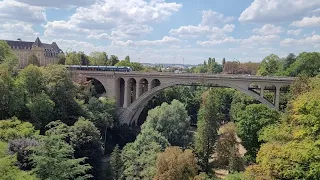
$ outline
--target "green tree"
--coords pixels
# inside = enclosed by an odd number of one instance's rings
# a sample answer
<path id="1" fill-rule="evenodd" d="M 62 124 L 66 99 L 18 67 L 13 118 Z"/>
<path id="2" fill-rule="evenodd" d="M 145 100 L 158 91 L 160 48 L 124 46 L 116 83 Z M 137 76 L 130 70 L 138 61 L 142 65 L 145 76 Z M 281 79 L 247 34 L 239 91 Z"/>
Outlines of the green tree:
<path id="1" fill-rule="evenodd" d="M 25 89 L 18 86 L 13 77 L 7 74 L 3 74 L 2 77 L 0 74 L 0 100 L 1 98 L 0 105 L 0 119 L 6 119 L 14 116 L 21 117 L 21 114 L 27 114 L 26 112 L 28 111 L 25 105 L 26 101 L 25 94 Z"/>
<path id="2" fill-rule="evenodd" d="M 156 160 L 157 154 L 165 149 L 169 144 L 166 138 L 161 135 L 160 133 L 153 129 L 149 128 L 143 128 L 140 133 L 137 137 L 135 141 L 126 145 L 123 149 L 122 154 L 122 160 L 124 165 L 123 178 L 130 180 L 137 179 L 151 179 L 155 176 L 156 172 Z"/>
<path id="3" fill-rule="evenodd" d="M 198 167 L 196 159 L 194 155 L 191 150 L 182 150 L 178 147 L 167 147 L 164 152 L 159 154 L 157 158 L 157 172 L 155 178 L 154 176 L 154 180 L 170 179 L 179 180 L 184 180 L 192 178 L 197 175 L 199 167 Z"/>
<path id="4" fill-rule="evenodd" d="M 318 52 L 310 52 L 312 53 L 303 52 L 297 56 L 296 60 L 290 67 L 287 71 L 287 74 L 291 76 L 296 76 L 303 75 L 309 77 L 313 77 L 318 75 L 320 71 L 320 53 Z"/>
<path id="5" fill-rule="evenodd" d="M 46 136 L 43 136 L 40 140 L 40 145 L 34 148 L 34 153 L 32 159 L 35 164 L 35 169 L 33 170 L 36 174 L 39 179 L 48 180 L 57 180 L 80 179 L 87 179 L 91 177 L 89 174 L 85 173 L 91 168 L 90 165 L 83 163 L 86 158 L 81 158 L 75 159 L 73 156 L 74 151 L 71 145 L 67 144 L 64 140 L 66 138 L 64 134 L 51 133 L 46 131 Z"/>
<path id="6" fill-rule="evenodd" d="M 288 69 L 291 65 L 292 64 L 296 61 L 296 56 L 292 53 L 290 53 L 284 60 L 283 68 L 284 70 Z"/>
<path id="7" fill-rule="evenodd" d="M 0 64 L 4 62 L 9 56 L 12 56 L 12 54 L 10 46 L 4 41 L 0 41 Z"/>
<path id="8" fill-rule="evenodd" d="M 85 116 L 83 107 L 80 102 L 76 100 L 76 87 L 71 79 L 68 72 L 64 66 L 58 65 L 50 65 L 44 68 L 44 74 L 45 79 L 44 83 L 46 84 L 46 92 L 50 99 L 54 102 L 55 106 L 52 119 L 59 119 L 63 122 L 70 125 L 74 124 L 80 116 Z"/>
<path id="9" fill-rule="evenodd" d="M 81 63 L 80 58 L 76 52 L 74 52 L 68 53 L 67 51 L 66 56 L 66 60 L 65 64 L 68 65 L 81 65 Z"/>
<path id="10" fill-rule="evenodd" d="M 116 108 L 115 101 L 111 99 L 103 97 L 98 99 L 94 97 L 91 97 L 87 105 L 89 116 L 89 120 L 93 122 L 96 127 L 98 128 L 101 133 L 103 142 L 104 142 L 104 147 L 106 147 L 107 133 L 108 129 L 114 126 L 114 117 L 116 112 Z"/>
<path id="11" fill-rule="evenodd" d="M 172 104 L 164 103 L 161 105 L 148 112 L 148 116 L 146 121 L 141 128 L 150 128 L 154 129 L 162 134 L 168 140 L 171 145 L 178 146 L 187 147 L 191 141 L 191 135 L 189 131 L 190 122 L 184 104 L 174 99 L 171 103 Z"/>
<path id="12" fill-rule="evenodd" d="M 26 104 L 30 112 L 30 116 L 31 116 L 30 122 L 38 129 L 42 130 L 43 131 L 45 130 L 45 126 L 54 119 L 52 119 L 54 110 L 55 104 L 50 98 L 50 97 L 43 93 L 35 95 L 30 102 Z"/>
<path id="13" fill-rule="evenodd" d="M 242 141 L 243 146 L 246 148 L 247 152 L 246 154 L 248 163 L 249 162 L 255 162 L 255 158 L 258 151 L 260 147 L 261 143 L 258 138 L 261 129 L 271 124 L 272 124 L 276 123 L 279 117 L 279 115 L 275 110 L 271 109 L 265 105 L 259 104 L 251 104 L 253 105 L 248 105 L 245 109 L 240 115 L 238 120 L 237 121 L 238 134 Z"/>
<path id="14" fill-rule="evenodd" d="M 125 59 L 125 61 L 129 61 L 130 63 L 130 56 L 126 56 Z"/>
<path id="15" fill-rule="evenodd" d="M 226 59 L 224 58 L 223 57 L 222 64 L 222 68 L 223 70 L 226 62 Z"/>
<path id="16" fill-rule="evenodd" d="M 38 67 L 33 65 L 30 65 L 25 68 L 19 73 L 17 83 L 25 89 L 30 97 L 34 97 L 37 94 L 42 93 L 45 89 L 45 80 L 43 74 L 42 69 Z"/>
<path id="17" fill-rule="evenodd" d="M 112 172 L 112 176 L 114 180 L 120 180 L 122 175 L 123 169 L 123 163 L 121 157 L 121 150 L 119 149 L 119 145 L 116 145 L 110 157 L 110 163 Z"/>
<path id="18" fill-rule="evenodd" d="M 89 58 L 91 66 L 92 65 L 99 66 L 103 66 L 107 65 L 108 60 L 108 56 L 106 52 L 91 52 Z"/>
<path id="19" fill-rule="evenodd" d="M 109 66 L 113 66 L 119 62 L 119 60 L 117 56 L 113 55 L 111 55 L 109 60 L 107 64 Z"/>
<path id="20" fill-rule="evenodd" d="M 100 173 L 101 171 L 101 167 L 102 161 L 101 161 L 103 153 L 102 143 L 100 139 L 100 134 L 99 130 L 95 127 L 93 123 L 83 118 L 80 118 L 70 129 L 70 142 L 72 146 L 74 149 L 74 157 L 77 158 L 86 158 L 85 162 L 89 164 L 92 168 L 92 169 L 87 172 L 93 175 L 95 179 L 99 179 L 101 175 Z"/>
<path id="21" fill-rule="evenodd" d="M 27 122 L 23 122 L 19 120 L 16 118 L 11 118 L 13 119 L 4 120 L 0 120 L 0 140 L 3 141 L 7 142 L 11 140 L 22 138 L 31 138 L 39 134 L 39 133 L 34 127 L 31 123 Z"/>
<path id="22" fill-rule="evenodd" d="M 7 154 L 8 150 L 8 144 L 0 141 L 0 179 L 5 180 L 22 180 L 20 179 L 27 180 L 34 180 L 38 179 L 34 176 L 29 174 L 31 173 L 29 172 L 24 171 L 20 170 L 16 165 L 15 167 L 16 160 L 16 156 Z"/>
<path id="23" fill-rule="evenodd" d="M 40 63 L 37 56 L 35 54 L 31 54 L 28 58 L 28 65 L 32 65 L 31 64 L 36 66 L 40 66 Z"/>
<path id="24" fill-rule="evenodd" d="M 220 102 L 216 95 L 215 97 L 214 91 L 209 91 L 204 94 L 204 95 L 200 110 L 199 111 L 199 118 L 197 126 L 197 130 L 196 134 L 195 143 L 196 152 L 198 153 L 199 159 L 204 171 L 207 173 L 209 172 L 209 160 L 214 151 L 215 144 L 218 136 L 219 121 L 221 117 L 219 113 L 219 108 Z"/>
<path id="25" fill-rule="evenodd" d="M 280 69 L 281 63 L 280 59 L 277 55 L 273 54 L 271 54 L 263 59 L 261 63 L 257 73 L 258 75 L 267 76 L 271 76 L 276 74 Z"/>
<path id="26" fill-rule="evenodd" d="M 61 53 L 59 54 L 58 55 L 58 64 L 65 65 L 66 63 L 66 58 L 65 54 Z"/>
<path id="27" fill-rule="evenodd" d="M 251 104 L 257 104 L 261 103 L 251 97 L 241 92 L 237 91 L 235 91 L 232 99 L 230 111 L 230 116 L 231 120 L 237 122 L 241 113 L 245 110 L 246 106 L 250 105 Z"/>

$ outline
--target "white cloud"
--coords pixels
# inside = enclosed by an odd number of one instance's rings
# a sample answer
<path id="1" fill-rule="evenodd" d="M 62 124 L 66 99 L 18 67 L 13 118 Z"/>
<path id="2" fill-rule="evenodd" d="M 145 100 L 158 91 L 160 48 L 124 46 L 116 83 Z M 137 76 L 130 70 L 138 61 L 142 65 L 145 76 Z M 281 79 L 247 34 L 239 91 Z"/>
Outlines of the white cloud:
<path id="1" fill-rule="evenodd" d="M 312 16 L 314 17 L 305 17 L 300 21 L 294 21 L 291 25 L 291 26 L 302 27 L 313 27 L 320 26 L 320 17 Z"/>
<path id="2" fill-rule="evenodd" d="M 290 20 L 293 20 L 299 17 L 308 13 L 308 11 L 316 9 L 320 7 L 320 0 L 254 0 L 250 6 L 243 11 L 239 18 L 239 21 L 244 22 L 259 22 L 257 23 L 266 22 L 286 22 Z"/>
<path id="3" fill-rule="evenodd" d="M 73 40 L 57 39 L 51 39 L 53 40 L 48 40 L 48 42 L 56 42 L 58 45 L 64 52 L 69 51 L 81 51 L 88 54 L 91 52 L 96 51 L 104 51 L 109 47 L 105 46 L 96 46 L 93 44 L 88 42 L 82 41 Z"/>
<path id="4" fill-rule="evenodd" d="M 266 45 L 279 40 L 280 38 L 280 36 L 276 35 L 270 35 L 262 36 L 254 35 L 246 39 L 244 39 L 241 41 L 241 45 L 244 46 L 253 46 L 262 45 Z"/>
<path id="5" fill-rule="evenodd" d="M 19 2 L 20 2 L 34 6 L 46 7 L 59 8 L 77 7 L 83 6 L 87 6 L 92 4 L 97 0 L 15 0 Z"/>
<path id="6" fill-rule="evenodd" d="M 311 36 L 310 36 L 303 39 L 294 39 L 290 38 L 284 39 L 284 40 L 279 43 L 284 46 L 299 45 L 315 45 L 315 46 L 320 44 L 320 35 L 316 34 Z"/>
<path id="7" fill-rule="evenodd" d="M 104 32 L 100 30 L 96 31 L 92 31 L 88 38 L 97 39 L 105 39 L 116 40 L 133 38 L 140 37 L 138 36 L 144 35 L 153 31 L 153 30 L 154 29 L 147 25 L 133 24 L 129 24 L 131 25 L 124 26 L 120 26 L 118 27 L 114 30 L 110 32 L 110 34 Z"/>
<path id="8" fill-rule="evenodd" d="M 44 8 L 32 6 L 12 0 L 2 0 L 4 1 L 0 1 L 0 22 L 6 22 L 13 21 L 20 22 L 37 23 L 41 23 L 45 21 L 46 20 L 46 16 Z"/>
<path id="9" fill-rule="evenodd" d="M 226 36 L 222 37 L 215 37 L 214 40 L 208 41 L 198 41 L 197 44 L 199 45 L 206 46 L 221 45 L 219 44 L 230 43 L 237 42 L 240 40 L 233 38 L 235 37 L 231 37 Z"/>
<path id="10" fill-rule="evenodd" d="M 39 36 L 39 33 L 34 31 L 31 24 L 20 22 L 19 23 L 15 23 L 11 24 L 11 23 L 0 24 L 0 39 L 10 40 L 14 40 L 19 38 L 26 41 L 31 41 L 35 40 L 35 37 Z"/>
<path id="11" fill-rule="evenodd" d="M 85 32 L 87 37 L 96 39 L 100 38 L 111 39 L 127 39 L 141 36 L 152 31 L 153 30 L 148 24 L 164 20 L 170 17 L 173 13 L 178 11 L 183 5 L 172 2 L 174 3 L 168 3 L 163 0 L 152 0 L 147 2 L 143 0 L 101 0 L 88 7 L 80 7 L 76 9 L 76 12 L 72 15 L 68 21 L 58 21 L 48 22 L 45 28 L 46 34 L 51 34 L 63 36 L 66 31 L 68 36 L 73 30 L 73 35 L 84 35 L 81 33 Z"/>
<path id="12" fill-rule="evenodd" d="M 145 1 L 141 0 L 116 0 L 118 1 L 110 0 L 105 0 L 95 4 L 87 8 L 81 7 L 77 9 L 75 14 L 71 16 L 71 21 L 77 24 L 81 27 L 89 29 L 100 29 L 109 28 L 115 25 L 124 23 L 128 24 L 133 23 L 139 23 L 154 22 L 161 21 L 171 16 L 173 12 L 177 12 L 182 6 L 181 4 L 173 3 L 167 3 L 163 1 L 152 0 L 149 3 Z"/>
<path id="13" fill-rule="evenodd" d="M 180 39 L 168 36 L 164 36 L 161 40 L 148 40 L 134 41 L 130 40 L 124 41 L 114 41 L 113 40 L 112 45 L 121 46 L 144 46 L 156 46 L 170 44 L 175 44 L 181 42 L 181 40 Z"/>
<path id="14" fill-rule="evenodd" d="M 52 22 L 47 22 L 46 26 L 45 24 L 44 26 L 45 30 L 44 32 L 44 36 L 49 37 L 75 37 L 81 35 L 86 35 L 90 33 L 90 31 L 85 29 L 79 28 L 75 25 L 69 22 L 65 21 L 54 21 Z"/>
<path id="15" fill-rule="evenodd" d="M 233 24 L 227 24 L 222 27 L 224 28 L 213 27 L 212 30 L 213 33 L 218 33 L 220 34 L 233 32 L 235 28 L 235 25 Z"/>
<path id="16" fill-rule="evenodd" d="M 202 20 L 201 25 L 206 26 L 213 26 L 219 24 L 223 24 L 231 22 L 234 18 L 235 17 L 231 17 L 227 16 L 227 17 L 220 13 L 210 10 L 203 10 L 202 13 Z"/>
<path id="17" fill-rule="evenodd" d="M 295 30 L 289 30 L 288 29 L 287 34 L 296 36 L 299 35 L 302 31 L 302 29 L 299 29 Z"/>
<path id="18" fill-rule="evenodd" d="M 277 26 L 270 24 L 265 24 L 264 26 L 260 28 L 256 28 L 251 31 L 257 34 L 266 35 L 274 35 L 282 33 L 284 31 L 282 27 L 281 26 Z"/>
<path id="19" fill-rule="evenodd" d="M 172 29 L 168 32 L 172 35 L 179 35 L 180 38 L 190 37 L 194 38 L 205 35 L 209 37 L 218 35 L 220 36 L 225 34 L 226 33 L 234 32 L 235 26 L 234 24 L 226 24 L 221 28 L 217 27 L 213 27 L 211 28 L 208 26 L 195 26 L 191 25 L 187 26 L 181 26 L 180 28 L 176 29 Z"/>
<path id="20" fill-rule="evenodd" d="M 188 26 L 181 26 L 180 28 L 176 29 L 171 29 L 169 33 L 172 35 L 179 35 L 181 37 L 197 37 L 198 35 L 202 35 L 207 34 L 211 31 L 210 30 L 209 26 L 196 26 L 190 25 Z"/>

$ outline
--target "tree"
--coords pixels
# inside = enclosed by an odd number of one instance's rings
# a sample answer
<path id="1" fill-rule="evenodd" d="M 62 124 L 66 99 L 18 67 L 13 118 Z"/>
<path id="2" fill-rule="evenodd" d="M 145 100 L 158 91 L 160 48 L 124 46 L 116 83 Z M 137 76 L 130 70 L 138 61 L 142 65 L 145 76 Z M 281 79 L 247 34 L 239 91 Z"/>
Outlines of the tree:
<path id="1" fill-rule="evenodd" d="M 89 65 L 89 59 L 87 55 L 85 54 L 83 53 L 85 52 L 79 52 L 79 56 L 81 64 L 82 65 Z"/>
<path id="2" fill-rule="evenodd" d="M 273 54 L 271 54 L 263 59 L 258 70 L 257 74 L 259 75 L 266 76 L 270 76 L 274 75 L 281 70 L 281 66 L 280 68 L 281 63 L 280 59 L 277 55 Z"/>
<path id="3" fill-rule="evenodd" d="M 19 120 L 16 118 L 11 118 L 13 119 L 4 120 L 0 120 L 0 137 L 1 141 L 9 142 L 11 140 L 22 138 L 31 138 L 39 134 L 39 132 L 35 130 L 34 126 L 31 123 L 27 122 L 23 122 Z"/>
<path id="4" fill-rule="evenodd" d="M 303 52 L 297 56 L 296 61 L 292 64 L 291 65 L 289 69 L 287 69 L 287 74 L 291 76 L 296 76 L 303 75 L 309 77 L 313 77 L 318 75 L 320 71 L 320 53 L 318 52 L 306 53 L 308 52 Z"/>
<path id="5" fill-rule="evenodd" d="M 12 55 L 10 46 L 4 41 L 0 41 L 0 64 L 4 62 L 7 57 Z"/>
<path id="6" fill-rule="evenodd" d="M 101 133 L 103 142 L 104 142 L 104 147 L 106 147 L 107 132 L 108 128 L 109 128 L 113 127 L 114 123 L 114 118 L 116 111 L 116 107 L 115 102 L 114 100 L 103 97 L 98 99 L 94 97 L 91 97 L 89 101 L 87 107 L 88 108 L 89 120 L 93 122 L 96 127 L 98 128 Z"/>
<path id="7" fill-rule="evenodd" d="M 32 157 L 33 162 L 35 163 L 35 167 L 34 171 L 39 179 L 49 180 L 57 180 L 80 179 L 87 179 L 91 177 L 91 176 L 85 173 L 91 168 L 90 165 L 83 163 L 86 158 L 81 158 L 75 159 L 73 156 L 74 151 L 71 145 L 67 144 L 64 140 L 66 138 L 64 134 L 61 134 L 46 132 L 46 136 L 43 136 L 40 140 L 40 145 L 34 148 L 34 153 Z"/>
<path id="8" fill-rule="evenodd" d="M 236 127 L 234 123 L 230 123 L 223 125 L 220 129 L 220 133 L 218 141 L 217 139 L 216 149 L 215 149 L 217 156 L 217 163 L 221 166 L 228 167 L 230 172 L 239 171 L 243 170 L 244 169 L 244 165 L 240 162 L 241 158 L 239 152 L 238 144 L 237 140 L 236 131 Z"/>
<path id="9" fill-rule="evenodd" d="M 117 56 L 113 55 L 111 55 L 111 56 L 107 64 L 107 65 L 112 66 L 113 66 L 119 62 L 119 60 Z"/>
<path id="10" fill-rule="evenodd" d="M 308 81 L 309 87 L 302 92 L 296 94 L 291 102 L 288 110 L 282 117 L 279 122 L 279 123 L 271 125 L 263 129 L 259 136 L 259 140 L 267 142 L 261 146 L 257 156 L 257 164 L 247 167 L 245 174 L 249 174 L 259 179 L 320 179 L 320 160 L 317 155 L 320 151 L 318 144 L 320 138 L 319 134 L 320 126 L 319 115 L 320 93 L 319 89 L 320 85 L 318 77 Z"/>
<path id="11" fill-rule="evenodd" d="M 207 173 L 209 172 L 209 159 L 214 152 L 215 143 L 217 139 L 218 135 L 219 121 L 221 117 L 220 118 L 219 109 L 219 101 L 216 96 L 215 97 L 214 91 L 209 91 L 204 94 L 200 110 L 199 111 L 199 118 L 197 126 L 197 130 L 195 140 L 195 144 L 196 152 L 198 153 L 201 165 L 202 165 L 204 171 Z"/>
<path id="12" fill-rule="evenodd" d="M 248 105 L 242 113 L 241 113 L 237 122 L 238 134 L 242 141 L 243 146 L 246 148 L 247 152 L 246 154 L 248 163 L 249 162 L 255 162 L 255 158 L 260 146 L 262 142 L 259 141 L 258 136 L 261 129 L 269 125 L 276 123 L 279 117 L 279 115 L 275 110 L 271 109 L 265 105 L 259 104 L 251 104 L 253 105 Z"/>
<path id="13" fill-rule="evenodd" d="M 288 69 L 291 65 L 292 64 L 296 61 L 296 56 L 292 53 L 290 53 L 284 60 L 283 68 L 284 70 Z"/>
<path id="14" fill-rule="evenodd" d="M 20 179 L 27 180 L 36 180 L 36 177 L 30 174 L 30 172 L 23 171 L 21 170 L 16 166 L 15 165 L 16 160 L 16 156 L 7 154 L 8 150 L 8 144 L 0 141 L 0 175 L 1 179 L 6 180 L 22 180 Z"/>
<path id="15" fill-rule="evenodd" d="M 223 72 L 227 74 L 238 74 L 239 70 L 240 63 L 236 61 L 228 61 L 227 63 L 226 61 L 223 67 Z"/>
<path id="16" fill-rule="evenodd" d="M 81 65 L 81 63 L 80 58 L 76 52 L 74 52 L 68 53 L 67 51 L 66 56 L 66 60 L 65 64 L 68 65 Z"/>
<path id="17" fill-rule="evenodd" d="M 136 140 L 132 143 L 127 144 L 123 149 L 122 154 L 122 159 L 124 167 L 123 178 L 130 180 L 135 179 L 151 179 L 155 176 L 156 172 L 156 160 L 157 154 L 165 149 L 169 144 L 166 138 L 161 135 L 160 133 L 153 129 L 149 128 L 142 128 L 141 133 L 137 136 Z"/>
<path id="18" fill-rule="evenodd" d="M 28 65 L 32 65 L 31 64 L 36 66 L 40 66 L 40 63 L 37 56 L 35 54 L 31 54 L 28 58 Z"/>
<path id="19" fill-rule="evenodd" d="M 125 59 L 125 61 L 129 61 L 130 63 L 130 56 L 126 56 Z"/>
<path id="20" fill-rule="evenodd" d="M 222 68 L 224 69 L 226 61 L 225 57 L 224 59 L 223 57 L 222 64 Z"/>
<path id="21" fill-rule="evenodd" d="M 100 139 L 100 134 L 99 130 L 95 127 L 93 123 L 83 118 L 80 118 L 70 129 L 70 142 L 74 150 L 74 157 L 77 158 L 86 158 L 84 163 L 87 163 L 93 168 L 87 172 L 93 175 L 95 179 L 99 179 L 101 168 L 102 161 L 101 161 L 103 153 L 102 143 Z"/>
<path id="22" fill-rule="evenodd" d="M 92 65 L 99 66 L 103 66 L 107 65 L 108 60 L 108 56 L 106 52 L 91 52 L 89 58 L 91 66 Z"/>
<path id="23" fill-rule="evenodd" d="M 70 77 L 68 72 L 64 66 L 58 65 L 50 65 L 44 68 L 44 75 L 45 79 L 44 83 L 46 84 L 46 93 L 50 98 L 54 102 L 55 106 L 52 119 L 59 119 L 63 122 L 69 125 L 73 124 L 77 121 L 80 116 L 85 116 L 83 107 L 76 99 L 76 87 Z"/>
<path id="24" fill-rule="evenodd" d="M 58 64 L 59 64 L 63 65 L 66 64 L 66 57 L 63 53 L 59 53 L 61 54 L 58 54 Z"/>
<path id="25" fill-rule="evenodd" d="M 121 150 L 119 149 L 119 145 L 116 145 L 110 157 L 110 163 L 112 171 L 112 176 L 114 180 L 120 180 L 122 175 L 123 169 L 123 163 L 121 157 Z"/>
<path id="26" fill-rule="evenodd" d="M 26 104 L 30 112 L 30 117 L 31 115 L 30 122 L 38 129 L 39 129 L 43 131 L 45 130 L 45 126 L 54 119 L 52 119 L 54 110 L 55 104 L 50 98 L 49 96 L 43 93 L 35 95 L 30 102 Z"/>
<path id="27" fill-rule="evenodd" d="M 170 179 L 179 180 L 184 180 L 192 178 L 197 175 L 198 171 L 198 167 L 196 159 L 191 150 L 182 150 L 178 147 L 167 147 L 164 152 L 159 154 L 157 158 L 157 172 L 155 178 L 154 176 L 154 180 Z"/>
<path id="28" fill-rule="evenodd" d="M 30 157 L 33 152 L 30 148 L 35 147 L 39 145 L 38 141 L 34 140 L 36 139 L 25 138 L 21 138 L 19 139 L 15 139 L 11 141 L 9 141 L 9 145 L 8 150 L 9 150 L 9 154 L 13 155 L 16 154 L 17 160 L 16 165 L 22 170 L 31 170 L 33 166 L 33 162 L 32 162 Z"/>
<path id="29" fill-rule="evenodd" d="M 18 85 L 22 86 L 27 92 L 30 97 L 34 97 L 37 94 L 42 93 L 45 89 L 45 80 L 43 74 L 42 69 L 38 67 L 33 65 L 30 65 L 28 66 L 22 70 L 18 76 L 18 82 L 17 80 Z"/>
<path id="30" fill-rule="evenodd" d="M 167 138 L 170 144 L 175 146 L 179 146 L 186 147 L 191 141 L 191 135 L 189 131 L 190 122 L 184 104 L 176 100 L 172 100 L 171 104 L 165 103 L 153 109 L 148 112 L 148 116 L 146 121 L 141 128 L 150 128 L 154 129 L 162 134 L 166 138 Z"/>

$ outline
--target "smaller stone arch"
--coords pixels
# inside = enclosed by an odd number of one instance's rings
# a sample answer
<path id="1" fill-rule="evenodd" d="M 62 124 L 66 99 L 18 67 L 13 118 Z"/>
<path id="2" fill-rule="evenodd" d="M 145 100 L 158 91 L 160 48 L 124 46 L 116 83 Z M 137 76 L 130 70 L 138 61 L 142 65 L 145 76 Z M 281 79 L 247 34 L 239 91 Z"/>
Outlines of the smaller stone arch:
<path id="1" fill-rule="evenodd" d="M 116 81 L 116 91 L 117 107 L 123 107 L 124 103 L 125 86 L 125 80 L 122 78 L 118 78 Z"/>
<path id="2" fill-rule="evenodd" d="M 280 87 L 279 98 L 279 109 L 282 111 L 286 109 L 288 101 L 286 94 L 290 91 L 290 85 L 284 85 Z"/>
<path id="3" fill-rule="evenodd" d="M 161 83 L 159 79 L 153 79 L 151 82 L 151 89 L 161 85 Z"/>
<path id="4" fill-rule="evenodd" d="M 91 83 L 94 87 L 96 93 L 100 96 L 104 96 L 106 94 L 106 90 L 103 84 L 98 80 L 94 78 L 87 78 L 87 81 L 90 81 Z"/>
<path id="5" fill-rule="evenodd" d="M 129 87 L 127 88 L 129 88 L 128 91 L 128 105 L 129 105 L 134 101 L 136 100 L 136 96 L 137 90 L 136 92 L 137 87 L 137 84 L 135 79 L 134 78 L 130 78 L 127 83 Z"/>
<path id="6" fill-rule="evenodd" d="M 250 83 L 248 87 L 248 91 L 249 90 L 255 93 L 256 94 L 261 95 L 261 91 L 264 91 L 262 90 L 261 89 L 261 85 L 260 85 L 256 83 Z"/>
<path id="7" fill-rule="evenodd" d="M 265 85 L 263 89 L 263 97 L 271 103 L 275 105 L 276 101 L 276 93 L 277 87 L 275 85 L 269 84 L 270 85 Z"/>
<path id="8" fill-rule="evenodd" d="M 150 89 L 148 89 L 149 84 L 148 80 L 144 78 L 143 78 L 141 79 L 140 80 L 138 86 L 139 86 L 138 91 L 138 93 L 139 97 Z"/>

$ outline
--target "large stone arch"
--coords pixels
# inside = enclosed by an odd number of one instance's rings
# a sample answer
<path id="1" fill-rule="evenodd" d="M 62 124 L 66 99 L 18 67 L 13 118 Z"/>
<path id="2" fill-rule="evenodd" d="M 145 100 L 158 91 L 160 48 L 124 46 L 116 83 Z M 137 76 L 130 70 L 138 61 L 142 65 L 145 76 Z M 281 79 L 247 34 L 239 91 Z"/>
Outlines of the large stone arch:
<path id="1" fill-rule="evenodd" d="M 192 83 L 191 84 L 189 80 L 178 80 L 180 81 L 176 81 L 163 84 L 152 89 L 148 91 L 143 94 L 130 105 L 126 110 L 122 112 L 119 118 L 121 123 L 127 124 L 129 125 L 134 124 L 137 122 L 138 118 L 144 107 L 148 102 L 150 100 L 158 93 L 169 87 L 175 86 L 178 85 L 201 85 L 205 86 L 222 87 L 226 87 L 233 88 L 246 94 L 252 97 L 262 103 L 270 107 L 271 108 L 275 108 L 275 106 L 271 103 L 262 97 L 258 94 L 248 89 L 250 83 L 245 83 L 241 85 L 241 86 L 236 83 L 228 83 L 220 81 L 218 82 L 212 81 L 214 82 L 198 83 Z"/>

